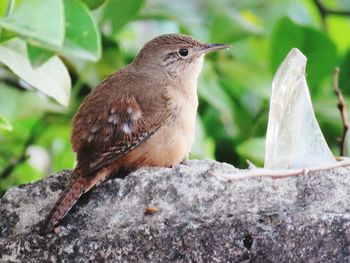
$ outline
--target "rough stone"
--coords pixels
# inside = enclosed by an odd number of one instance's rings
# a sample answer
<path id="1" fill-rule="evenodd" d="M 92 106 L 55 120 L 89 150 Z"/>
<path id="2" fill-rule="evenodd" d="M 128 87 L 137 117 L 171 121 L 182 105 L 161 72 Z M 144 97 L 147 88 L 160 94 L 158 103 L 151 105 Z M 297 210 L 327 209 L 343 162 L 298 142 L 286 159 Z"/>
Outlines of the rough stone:
<path id="1" fill-rule="evenodd" d="M 211 161 L 190 161 L 170 169 L 141 169 L 131 174 L 124 179 L 113 179 L 97 187 L 83 197 L 60 224 L 58 234 L 51 233 L 43 236 L 38 234 L 40 224 L 56 201 L 66 182 L 69 171 L 63 171 L 38 182 L 10 189 L 0 200 L 0 262 L 350 262 L 350 174 L 345 168 L 282 179 L 253 178 L 230 182 L 219 181 L 216 176 L 222 173 L 236 173 L 241 172 L 230 165 Z M 157 208 L 152 213 L 148 212 L 147 207 Z"/>

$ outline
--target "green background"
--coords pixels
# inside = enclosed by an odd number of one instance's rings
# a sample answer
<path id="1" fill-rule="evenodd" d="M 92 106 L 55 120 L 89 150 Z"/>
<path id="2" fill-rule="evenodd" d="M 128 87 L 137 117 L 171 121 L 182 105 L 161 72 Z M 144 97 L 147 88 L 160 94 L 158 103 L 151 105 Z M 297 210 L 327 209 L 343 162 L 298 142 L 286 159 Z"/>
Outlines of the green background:
<path id="1" fill-rule="evenodd" d="M 60 170 L 74 167 L 75 158 L 70 145 L 71 120 L 81 101 L 102 79 L 131 62 L 140 48 L 151 38 L 164 33 L 181 33 L 188 34 L 204 42 L 225 43 L 233 45 L 230 50 L 208 55 L 198 85 L 200 101 L 196 140 L 190 158 L 210 158 L 230 163 L 244 169 L 246 158 L 258 165 L 263 165 L 264 151 L 264 139 L 266 131 L 272 78 L 278 66 L 292 47 L 297 47 L 308 57 L 307 80 L 318 121 L 329 145 L 335 155 L 339 154 L 337 138 L 342 134 L 342 124 L 336 104 L 337 99 L 332 90 L 332 73 L 335 67 L 340 67 L 340 86 L 347 101 L 350 94 L 350 13 L 350 1 L 276 0 L 198 0 L 194 1 L 182 0 L 171 1 L 165 0 L 36 0 L 4 1 L 0 3 L 0 47 L 17 50 L 11 41 L 17 36 L 26 46 L 27 54 L 24 58 L 36 70 L 56 56 L 64 63 L 64 68 L 54 68 L 56 73 L 61 76 L 68 70 L 71 81 L 71 88 L 34 87 L 21 80 L 22 76 L 5 62 L 0 64 L 0 195 L 7 189 L 12 186 L 37 180 Z M 331 12 L 325 14 L 317 5 L 317 1 Z M 67 107 L 61 106 L 70 99 Z"/>

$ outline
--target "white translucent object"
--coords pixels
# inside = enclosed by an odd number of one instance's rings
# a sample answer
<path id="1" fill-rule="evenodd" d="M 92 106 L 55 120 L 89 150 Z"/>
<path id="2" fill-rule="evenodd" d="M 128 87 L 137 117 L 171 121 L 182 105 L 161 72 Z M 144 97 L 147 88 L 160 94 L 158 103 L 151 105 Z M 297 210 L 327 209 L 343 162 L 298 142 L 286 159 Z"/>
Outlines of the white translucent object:
<path id="1" fill-rule="evenodd" d="M 270 169 L 304 168 L 333 163 L 336 162 L 324 138 L 316 119 L 313 109 L 310 96 L 305 77 L 306 58 L 298 49 L 293 48 L 280 66 L 274 78 L 272 85 L 272 91 L 266 140 L 265 159 L 264 167 Z"/>

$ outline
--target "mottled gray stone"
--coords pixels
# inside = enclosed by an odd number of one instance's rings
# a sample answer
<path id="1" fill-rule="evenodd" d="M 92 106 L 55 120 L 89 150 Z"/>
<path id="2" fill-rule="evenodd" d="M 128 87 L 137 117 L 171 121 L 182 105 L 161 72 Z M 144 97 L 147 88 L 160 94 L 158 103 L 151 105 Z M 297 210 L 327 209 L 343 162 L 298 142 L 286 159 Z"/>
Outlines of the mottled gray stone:
<path id="1" fill-rule="evenodd" d="M 69 171 L 63 171 L 38 182 L 10 189 L 0 201 L 0 262 L 346 262 L 350 260 L 350 174 L 345 168 L 282 179 L 256 178 L 230 182 L 222 182 L 214 175 L 240 172 L 232 166 L 212 161 L 190 161 L 170 169 L 142 169 L 131 174 L 124 179 L 113 179 L 99 186 L 83 197 L 61 223 L 59 234 L 38 235 L 40 223 L 48 213 L 64 187 Z M 156 207 L 158 211 L 153 214 L 144 214 L 148 206 Z"/>

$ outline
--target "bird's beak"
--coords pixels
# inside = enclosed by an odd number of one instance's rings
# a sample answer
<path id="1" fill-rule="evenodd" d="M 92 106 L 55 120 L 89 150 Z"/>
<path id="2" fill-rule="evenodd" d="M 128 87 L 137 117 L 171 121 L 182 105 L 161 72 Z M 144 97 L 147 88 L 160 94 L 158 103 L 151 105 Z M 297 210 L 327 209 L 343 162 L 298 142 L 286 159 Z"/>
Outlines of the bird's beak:
<path id="1" fill-rule="evenodd" d="M 206 44 L 204 48 L 200 49 L 205 53 L 206 53 L 222 49 L 227 49 L 231 47 L 230 45 L 224 44 Z"/>

